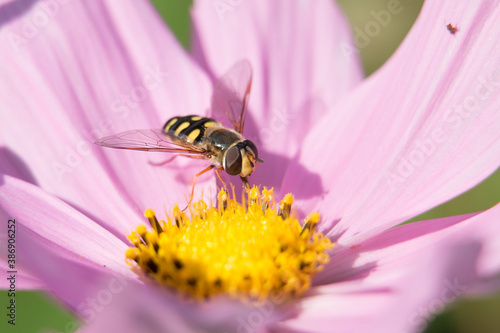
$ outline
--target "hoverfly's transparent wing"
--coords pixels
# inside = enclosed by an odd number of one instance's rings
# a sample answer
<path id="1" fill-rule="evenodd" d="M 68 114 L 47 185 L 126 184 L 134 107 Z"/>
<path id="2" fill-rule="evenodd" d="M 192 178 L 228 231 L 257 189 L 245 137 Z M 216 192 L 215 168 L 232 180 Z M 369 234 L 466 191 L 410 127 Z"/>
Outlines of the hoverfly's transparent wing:
<path id="1" fill-rule="evenodd" d="M 244 128 L 245 114 L 251 86 L 252 74 L 251 64 L 247 60 L 242 60 L 237 63 L 223 76 L 215 83 L 211 104 L 213 116 L 219 121 L 226 118 L 230 121 L 236 131 L 242 133 Z"/>
<path id="2" fill-rule="evenodd" d="M 98 139 L 94 143 L 101 146 L 120 149 L 127 149 L 143 151 L 166 152 L 189 154 L 201 154 L 205 155 L 207 152 L 204 148 L 196 146 L 186 142 L 181 141 L 167 135 L 160 129 L 147 129 L 143 130 L 132 130 L 105 137 Z"/>

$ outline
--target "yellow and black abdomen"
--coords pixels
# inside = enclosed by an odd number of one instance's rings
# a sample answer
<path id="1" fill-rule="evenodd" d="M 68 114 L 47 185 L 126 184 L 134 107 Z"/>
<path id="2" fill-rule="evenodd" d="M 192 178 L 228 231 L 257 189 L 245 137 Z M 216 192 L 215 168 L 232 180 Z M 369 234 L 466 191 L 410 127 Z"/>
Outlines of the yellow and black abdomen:
<path id="1" fill-rule="evenodd" d="M 206 129 L 210 127 L 219 125 L 215 119 L 192 115 L 188 116 L 184 116 L 174 117 L 168 120 L 165 124 L 163 128 L 163 132 L 168 135 L 176 138 L 185 142 L 196 144 L 200 144 L 203 142 Z"/>

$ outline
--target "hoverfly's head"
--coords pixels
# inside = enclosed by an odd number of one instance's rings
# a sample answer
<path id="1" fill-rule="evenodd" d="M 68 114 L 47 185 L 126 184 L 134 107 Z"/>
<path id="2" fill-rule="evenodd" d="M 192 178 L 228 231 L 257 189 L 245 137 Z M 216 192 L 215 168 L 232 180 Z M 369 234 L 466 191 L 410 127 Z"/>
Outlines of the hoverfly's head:
<path id="1" fill-rule="evenodd" d="M 264 161 L 258 157 L 258 151 L 256 145 L 252 141 L 248 140 L 244 140 L 235 144 L 228 149 L 225 154 L 223 160 L 223 167 L 226 172 L 231 175 L 239 175 L 242 177 L 246 177 L 251 175 L 257 164 L 257 162 L 261 163 Z"/>

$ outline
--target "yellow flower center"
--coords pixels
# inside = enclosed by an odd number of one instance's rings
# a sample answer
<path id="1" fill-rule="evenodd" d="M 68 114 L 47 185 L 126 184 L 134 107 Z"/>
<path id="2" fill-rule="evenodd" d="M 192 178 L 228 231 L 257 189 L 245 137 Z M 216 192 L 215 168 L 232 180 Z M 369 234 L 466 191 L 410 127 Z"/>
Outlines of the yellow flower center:
<path id="1" fill-rule="evenodd" d="M 153 211 L 149 209 L 144 212 L 152 227 L 149 231 L 145 225 L 138 226 L 128 237 L 134 247 L 127 249 L 126 256 L 130 264 L 140 270 L 160 284 L 174 288 L 199 300 L 205 299 L 216 294 L 223 293 L 239 299 L 260 301 L 277 296 L 287 299 L 302 294 L 310 287 L 312 275 L 320 270 L 329 259 L 326 251 L 334 245 L 320 233 L 314 232 L 320 217 L 316 211 L 307 217 L 303 226 L 299 222 L 292 211 L 293 196 L 288 193 L 280 203 L 276 212 L 273 191 L 265 189 L 261 192 L 255 187 L 247 193 L 247 203 L 240 204 L 228 195 L 224 189 L 218 193 L 218 208 L 201 200 L 189 206 L 189 215 L 174 206 L 171 216 L 167 216 L 167 221 L 158 221 Z"/>

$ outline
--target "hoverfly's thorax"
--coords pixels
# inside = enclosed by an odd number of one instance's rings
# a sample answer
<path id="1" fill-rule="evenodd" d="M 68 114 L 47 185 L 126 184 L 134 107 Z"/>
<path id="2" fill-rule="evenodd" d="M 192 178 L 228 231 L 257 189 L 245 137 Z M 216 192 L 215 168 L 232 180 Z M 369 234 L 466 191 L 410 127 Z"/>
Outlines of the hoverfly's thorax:
<path id="1" fill-rule="evenodd" d="M 168 120 L 165 124 L 163 128 L 163 132 L 168 135 L 178 139 L 185 142 L 196 144 L 202 144 L 205 140 L 205 134 L 207 129 L 214 126 L 218 126 L 218 122 L 211 118 L 202 117 L 194 115 L 188 115 L 190 116 L 175 117 Z"/>
<path id="2" fill-rule="evenodd" d="M 221 127 L 214 127 L 207 130 L 206 134 L 207 142 L 210 147 L 213 151 L 219 152 L 223 152 L 227 150 L 230 146 L 238 142 L 243 140 L 243 137 L 238 133 L 236 131 Z"/>

